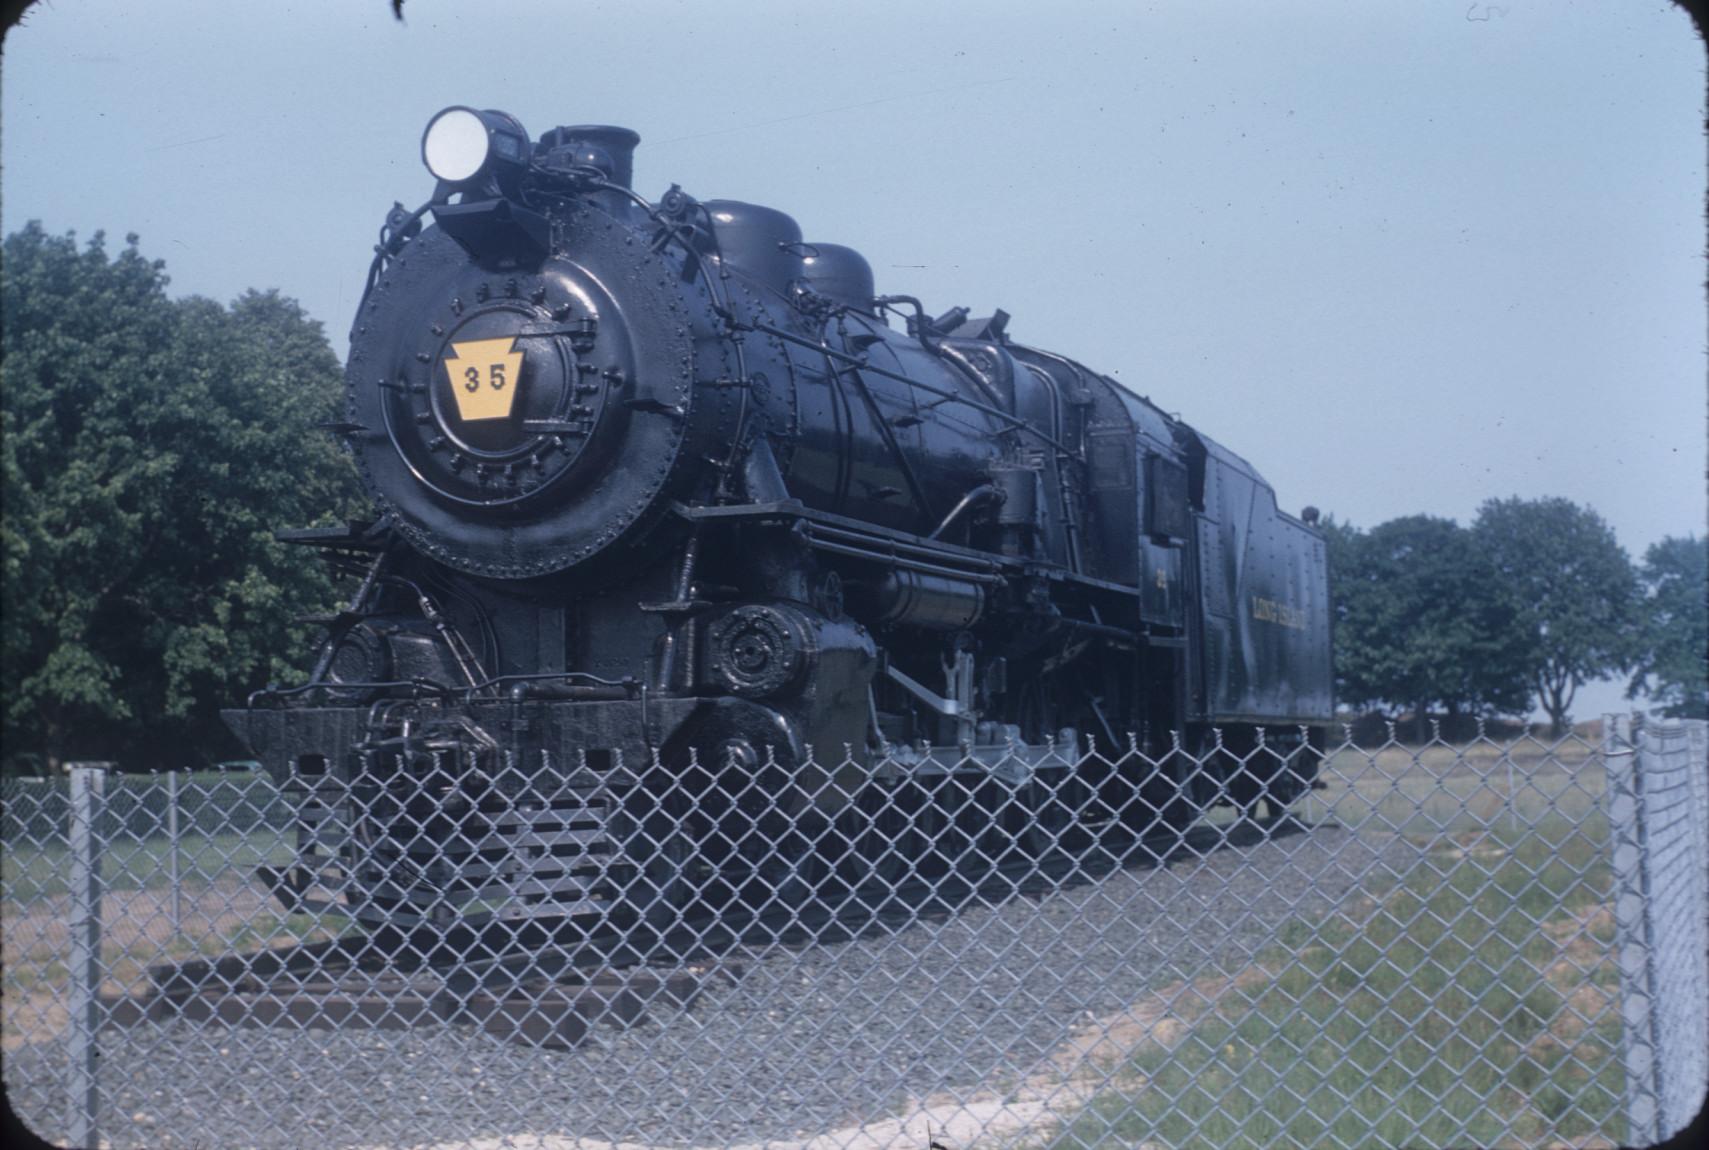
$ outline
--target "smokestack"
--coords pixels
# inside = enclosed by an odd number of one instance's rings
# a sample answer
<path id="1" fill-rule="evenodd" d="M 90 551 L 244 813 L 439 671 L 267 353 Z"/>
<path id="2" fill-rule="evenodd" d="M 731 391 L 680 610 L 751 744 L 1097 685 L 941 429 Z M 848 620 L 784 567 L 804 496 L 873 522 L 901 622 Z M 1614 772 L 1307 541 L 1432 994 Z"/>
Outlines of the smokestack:
<path id="1" fill-rule="evenodd" d="M 626 187 L 632 187 L 633 154 L 640 140 L 639 134 L 631 129 L 606 125 L 577 125 L 556 127 L 541 136 L 539 146 L 550 151 L 571 151 L 573 162 L 590 164 L 597 167 L 608 168 L 610 181 Z"/>

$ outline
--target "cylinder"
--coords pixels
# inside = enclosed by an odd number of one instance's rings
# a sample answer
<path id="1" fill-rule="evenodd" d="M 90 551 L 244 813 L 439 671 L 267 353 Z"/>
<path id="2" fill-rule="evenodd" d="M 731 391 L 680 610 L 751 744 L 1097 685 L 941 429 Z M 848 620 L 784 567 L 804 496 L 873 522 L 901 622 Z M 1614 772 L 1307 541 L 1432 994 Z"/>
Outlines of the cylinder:
<path id="1" fill-rule="evenodd" d="M 953 631 L 969 627 L 981 617 L 985 601 L 984 589 L 980 585 L 940 576 L 904 570 L 889 571 L 873 588 L 871 595 L 878 621 L 884 624 Z"/>
<path id="2" fill-rule="evenodd" d="M 1005 527 L 1022 527 L 1030 529 L 1036 524 L 1037 508 L 1038 468 L 1023 464 L 1001 464 L 992 466 L 992 483 L 1004 496 L 996 512 L 997 523 Z"/>

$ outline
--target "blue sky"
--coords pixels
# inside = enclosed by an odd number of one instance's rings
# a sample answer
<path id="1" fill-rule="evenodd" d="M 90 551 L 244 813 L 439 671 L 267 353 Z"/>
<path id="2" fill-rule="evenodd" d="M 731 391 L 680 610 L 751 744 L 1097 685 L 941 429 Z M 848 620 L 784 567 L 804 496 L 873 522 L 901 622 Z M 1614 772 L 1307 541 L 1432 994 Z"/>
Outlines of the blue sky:
<path id="1" fill-rule="evenodd" d="M 1071 354 L 1125 381 L 1254 462 L 1291 509 L 1309 502 L 1363 527 L 1415 511 L 1469 520 L 1486 497 L 1563 495 L 1601 511 L 1635 557 L 1660 536 L 1705 531 L 1704 51 L 1686 15 L 1658 0 L 1493 5 L 1410 0 L 1321 3 L 865 3 L 835 7 L 769 3 L 409 3 L 401 25 L 383 0 L 268 4 L 55 0 L 7 35 L 0 63 L 0 226 L 141 234 L 144 252 L 166 260 L 175 290 L 229 300 L 247 287 L 279 287 L 324 322 L 339 352 L 384 210 L 428 196 L 418 139 L 431 113 L 453 102 L 508 109 L 536 134 L 558 123 L 611 122 L 640 131 L 636 186 L 653 197 L 675 180 L 697 196 L 749 199 L 789 210 L 812 240 L 850 243 L 870 256 L 881 290 L 919 295 L 933 308 L 1008 309 L 1015 337 Z"/>

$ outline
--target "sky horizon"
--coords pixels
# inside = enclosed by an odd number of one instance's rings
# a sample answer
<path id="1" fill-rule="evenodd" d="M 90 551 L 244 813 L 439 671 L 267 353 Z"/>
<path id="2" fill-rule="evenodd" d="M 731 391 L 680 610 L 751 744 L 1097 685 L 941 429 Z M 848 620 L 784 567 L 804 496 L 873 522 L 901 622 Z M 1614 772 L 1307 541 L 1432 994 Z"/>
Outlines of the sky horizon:
<path id="1" fill-rule="evenodd" d="M 32 8 L 0 53 L 0 229 L 39 219 L 49 232 L 140 234 L 143 253 L 166 260 L 173 291 L 229 301 L 247 288 L 278 288 L 323 323 L 339 355 L 381 220 L 394 199 L 413 207 L 432 191 L 419 162 L 420 133 L 435 110 L 455 102 L 507 109 L 537 135 L 557 123 L 614 122 L 640 131 L 635 187 L 654 199 L 673 181 L 699 197 L 748 199 L 789 211 L 810 239 L 851 244 L 872 260 L 881 291 L 919 295 L 931 309 L 1009 310 L 1014 338 L 1068 354 L 1122 381 L 1252 462 L 1292 512 L 1309 503 L 1361 528 L 1412 513 L 1470 521 L 1486 498 L 1564 496 L 1601 513 L 1636 562 L 1662 536 L 1706 533 L 1703 47 L 1687 15 L 1667 2 L 1472 5 L 1401 0 L 1256 9 L 1230 3 L 1091 3 L 1051 13 L 1021 3 L 879 4 L 828 12 L 760 2 L 481 6 L 410 0 L 400 24 L 384 1 L 233 8 L 166 0 L 140 12 L 110 0 L 65 0 Z"/>

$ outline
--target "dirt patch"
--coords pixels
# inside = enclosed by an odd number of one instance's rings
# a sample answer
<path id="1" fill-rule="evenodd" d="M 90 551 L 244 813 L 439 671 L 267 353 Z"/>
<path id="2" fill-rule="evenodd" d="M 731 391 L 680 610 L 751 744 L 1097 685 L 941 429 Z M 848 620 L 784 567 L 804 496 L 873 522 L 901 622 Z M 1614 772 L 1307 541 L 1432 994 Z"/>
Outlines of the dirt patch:
<path id="1" fill-rule="evenodd" d="M 1609 904 L 1597 904 L 1589 913 L 1549 920 L 1541 926 L 1547 936 L 1558 941 L 1571 940 L 1575 942 L 1598 937 L 1612 937 L 1615 927 L 1614 910 Z"/>
<path id="2" fill-rule="evenodd" d="M 5 996 L 3 1033 L 0 1037 L 0 1050 L 9 1052 L 29 1043 L 60 1040 L 68 1023 L 69 1015 L 63 992 L 42 988 L 33 988 L 26 991 L 8 990 Z"/>
<path id="3" fill-rule="evenodd" d="M 1127 1009 L 1085 1022 L 1071 1039 L 1050 1056 L 1048 1063 L 1075 1080 L 1092 1073 L 1102 1082 L 1109 1080 L 1111 1068 L 1129 1061 L 1134 1055 L 1154 1046 L 1172 1050 L 1193 1026 L 1233 991 L 1248 991 L 1271 983 L 1276 972 L 1256 965 L 1230 977 L 1211 977 L 1173 982 Z"/>
<path id="4" fill-rule="evenodd" d="M 263 939 L 282 924 L 274 897 L 256 883 L 229 876 L 182 892 L 180 928 L 174 931 L 170 889 L 106 891 L 102 899 L 102 994 L 141 994 L 148 986 L 147 967 L 158 962 L 235 949 L 290 945 L 323 933 Z M 11 1050 L 26 1043 L 57 1040 L 67 1022 L 66 996 L 74 903 L 68 895 L 40 900 L 23 912 L 8 906 L 0 921 L 0 950 L 6 970 L 6 989 L 0 1033 L 0 1049 Z"/>
<path id="5" fill-rule="evenodd" d="M 1431 852 L 1433 856 L 1454 860 L 1477 859 L 1497 859 L 1507 857 L 1511 852 L 1508 848 L 1489 840 L 1489 832 L 1482 830 L 1456 832 L 1450 840 L 1457 843 L 1456 847 L 1440 848 Z"/>
<path id="6" fill-rule="evenodd" d="M 102 928 L 103 952 L 118 955 L 146 955 L 149 961 L 174 941 L 171 890 L 157 889 L 107 891 L 102 898 Z M 181 901 L 181 935 L 191 938 L 235 936 L 277 908 L 272 895 L 257 884 L 225 876 L 214 882 L 183 890 Z M 69 951 L 73 903 L 69 895 L 43 899 L 22 914 L 9 907 L 0 925 L 0 935 L 10 960 L 46 962 L 64 955 Z"/>

